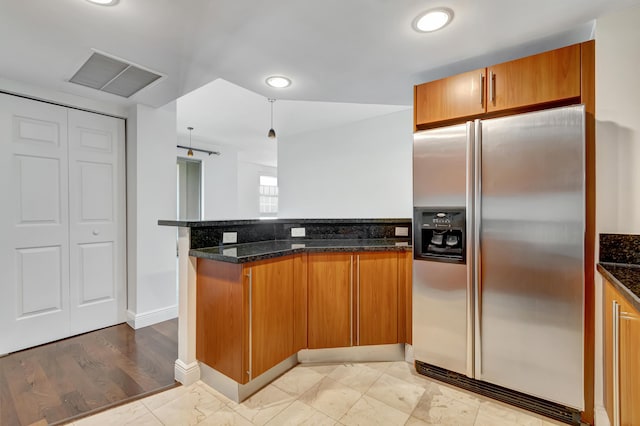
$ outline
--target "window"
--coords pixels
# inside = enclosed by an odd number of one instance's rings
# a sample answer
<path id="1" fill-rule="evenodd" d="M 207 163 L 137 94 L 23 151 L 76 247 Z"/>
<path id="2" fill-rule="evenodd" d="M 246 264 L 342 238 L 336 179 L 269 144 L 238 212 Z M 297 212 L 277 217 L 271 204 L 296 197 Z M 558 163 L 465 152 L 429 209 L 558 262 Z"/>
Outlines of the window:
<path id="1" fill-rule="evenodd" d="M 271 176 L 260 176 L 259 197 L 259 213 L 266 216 L 275 216 L 278 211 L 278 194 L 277 177 Z"/>

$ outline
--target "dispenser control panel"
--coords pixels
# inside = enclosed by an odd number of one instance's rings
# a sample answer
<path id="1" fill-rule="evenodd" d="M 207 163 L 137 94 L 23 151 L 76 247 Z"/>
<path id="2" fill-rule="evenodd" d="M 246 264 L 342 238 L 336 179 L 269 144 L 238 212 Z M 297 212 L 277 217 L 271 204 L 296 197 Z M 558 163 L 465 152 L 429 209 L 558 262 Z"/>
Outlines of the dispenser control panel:
<path id="1" fill-rule="evenodd" d="M 443 262 L 466 263 L 466 210 L 462 208 L 414 208 L 414 259 Z"/>

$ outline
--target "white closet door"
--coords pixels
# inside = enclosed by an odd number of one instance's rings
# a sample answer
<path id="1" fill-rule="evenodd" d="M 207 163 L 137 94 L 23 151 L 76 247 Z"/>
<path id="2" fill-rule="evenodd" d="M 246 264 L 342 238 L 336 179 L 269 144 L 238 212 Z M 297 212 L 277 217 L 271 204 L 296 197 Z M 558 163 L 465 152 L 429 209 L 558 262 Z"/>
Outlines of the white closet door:
<path id="1" fill-rule="evenodd" d="M 77 110 L 69 110 L 69 201 L 70 233 L 70 301 L 71 305 L 70 326 L 71 335 L 111 325 L 125 321 L 126 296 L 125 255 L 125 233 L 124 124 L 123 120 Z"/>
<path id="2" fill-rule="evenodd" d="M 0 94 L 0 198 L 2 205 L 0 209 L 0 312 L 0 354 L 6 353 L 65 337 L 68 333 L 69 305 L 68 301 L 69 261 L 68 185 L 67 109 L 48 104 Z"/>

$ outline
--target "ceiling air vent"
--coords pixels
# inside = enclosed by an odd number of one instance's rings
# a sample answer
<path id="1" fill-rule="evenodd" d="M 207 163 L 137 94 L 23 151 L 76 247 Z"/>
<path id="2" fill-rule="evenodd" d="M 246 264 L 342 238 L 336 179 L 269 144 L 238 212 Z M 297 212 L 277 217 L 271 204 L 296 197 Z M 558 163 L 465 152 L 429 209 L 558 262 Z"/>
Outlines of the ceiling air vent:
<path id="1" fill-rule="evenodd" d="M 128 98 L 140 90 L 162 77 L 161 74 L 148 70 L 116 58 L 95 52 L 90 57 L 80 68 L 69 81 L 81 85 Z"/>

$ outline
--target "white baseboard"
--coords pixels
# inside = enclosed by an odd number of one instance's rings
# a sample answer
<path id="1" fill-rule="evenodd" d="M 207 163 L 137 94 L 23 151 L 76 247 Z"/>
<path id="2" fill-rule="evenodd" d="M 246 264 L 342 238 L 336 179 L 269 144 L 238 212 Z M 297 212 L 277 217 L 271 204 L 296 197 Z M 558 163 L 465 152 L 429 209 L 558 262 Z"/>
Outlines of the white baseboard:
<path id="1" fill-rule="evenodd" d="M 195 361 L 189 364 L 185 364 L 181 359 L 176 359 L 174 367 L 174 372 L 175 380 L 181 383 L 186 386 L 194 383 L 201 379 L 201 372 L 199 362 Z"/>
<path id="2" fill-rule="evenodd" d="M 134 329 L 138 329 L 178 317 L 178 305 L 174 305 L 168 307 L 137 314 L 127 310 L 127 323 Z"/>
<path id="3" fill-rule="evenodd" d="M 610 423 L 609 418 L 605 409 L 603 406 L 596 406 L 594 410 L 594 417 L 595 425 L 600 426 L 610 426 Z"/>

